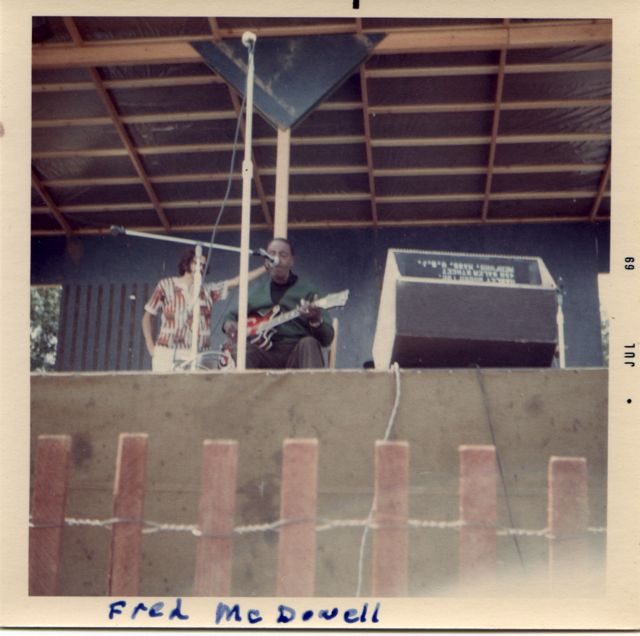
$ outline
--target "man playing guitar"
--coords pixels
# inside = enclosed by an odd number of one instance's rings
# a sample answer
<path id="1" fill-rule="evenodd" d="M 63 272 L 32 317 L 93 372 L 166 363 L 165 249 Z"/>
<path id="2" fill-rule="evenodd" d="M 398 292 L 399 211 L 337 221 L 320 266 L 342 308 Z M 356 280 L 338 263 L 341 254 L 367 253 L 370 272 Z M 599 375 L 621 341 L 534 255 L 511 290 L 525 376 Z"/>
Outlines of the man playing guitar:
<path id="1" fill-rule="evenodd" d="M 288 318 L 268 333 L 268 337 L 249 337 L 247 348 L 246 368 L 253 369 L 294 368 L 322 368 L 324 364 L 322 348 L 330 345 L 335 336 L 327 310 L 313 304 L 318 295 L 313 287 L 293 273 L 294 251 L 288 240 L 283 238 L 274 238 L 268 245 L 267 252 L 277 259 L 275 263 L 266 265 L 271 278 L 249 294 L 248 305 L 249 325 L 274 317 L 279 313 L 291 312 L 294 318 Z M 222 330 L 235 342 L 237 338 L 237 311 L 228 313 Z"/>

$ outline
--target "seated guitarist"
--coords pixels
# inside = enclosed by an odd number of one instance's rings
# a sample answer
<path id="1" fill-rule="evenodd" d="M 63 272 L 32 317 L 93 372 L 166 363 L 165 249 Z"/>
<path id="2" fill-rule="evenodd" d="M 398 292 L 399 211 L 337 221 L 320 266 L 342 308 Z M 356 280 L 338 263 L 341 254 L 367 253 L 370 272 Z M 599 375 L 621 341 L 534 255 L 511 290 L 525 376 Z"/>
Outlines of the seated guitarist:
<path id="1" fill-rule="evenodd" d="M 267 349 L 261 342 L 252 343 L 250 338 L 247 344 L 246 369 L 321 368 L 325 365 L 321 349 L 331 344 L 334 333 L 327 310 L 315 306 L 311 303 L 317 295 L 313 287 L 293 273 L 294 251 L 289 241 L 283 238 L 274 238 L 268 245 L 267 252 L 278 260 L 274 265 L 266 264 L 271 277 L 261 286 L 249 293 L 248 304 L 248 315 L 266 315 L 277 305 L 281 313 L 299 308 L 299 316 L 276 327 Z M 237 335 L 237 311 L 228 313 L 222 330 L 235 342 Z"/>

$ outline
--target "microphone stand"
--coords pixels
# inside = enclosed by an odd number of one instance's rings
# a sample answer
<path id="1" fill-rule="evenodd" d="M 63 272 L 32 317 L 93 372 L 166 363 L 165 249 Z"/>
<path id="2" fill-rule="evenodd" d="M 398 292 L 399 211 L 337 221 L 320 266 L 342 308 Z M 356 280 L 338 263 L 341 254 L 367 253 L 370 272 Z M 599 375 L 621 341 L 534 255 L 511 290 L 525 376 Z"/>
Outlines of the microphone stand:
<path id="1" fill-rule="evenodd" d="M 129 230 L 122 226 L 111 226 L 110 231 L 114 236 L 120 234 L 164 241 L 174 242 L 188 245 L 206 247 L 214 249 L 238 253 L 242 253 L 242 248 L 229 245 L 206 242 L 190 239 L 186 239 L 177 237 L 167 236 L 144 232 Z M 248 249 L 247 254 L 254 256 L 260 256 L 273 262 L 276 260 L 274 256 L 269 255 L 267 251 L 262 248 L 256 249 Z"/>
<path id="2" fill-rule="evenodd" d="M 199 243 L 195 248 L 195 257 L 196 265 L 194 275 L 194 284 L 193 288 L 194 296 L 194 304 L 192 314 L 192 332 L 191 355 L 191 370 L 195 372 L 198 354 L 199 327 L 200 313 L 200 293 L 202 285 L 202 267 L 201 263 L 202 253 L 202 247 Z"/>
<path id="3" fill-rule="evenodd" d="M 558 336 L 558 364 L 559 368 L 565 368 L 565 358 L 564 325 L 563 302 L 563 296 L 564 292 L 562 279 L 559 277 L 557 289 L 557 313 L 556 317 Z"/>
<path id="4" fill-rule="evenodd" d="M 242 37 L 242 43 L 248 50 L 247 76 L 246 81 L 245 140 L 245 149 L 242 167 L 243 177 L 241 227 L 239 290 L 236 368 L 240 371 L 246 370 L 246 354 L 248 287 L 248 257 L 250 225 L 251 188 L 253 173 L 253 165 L 251 157 L 253 110 L 254 76 L 254 52 L 256 37 L 253 33 L 245 32 Z"/>

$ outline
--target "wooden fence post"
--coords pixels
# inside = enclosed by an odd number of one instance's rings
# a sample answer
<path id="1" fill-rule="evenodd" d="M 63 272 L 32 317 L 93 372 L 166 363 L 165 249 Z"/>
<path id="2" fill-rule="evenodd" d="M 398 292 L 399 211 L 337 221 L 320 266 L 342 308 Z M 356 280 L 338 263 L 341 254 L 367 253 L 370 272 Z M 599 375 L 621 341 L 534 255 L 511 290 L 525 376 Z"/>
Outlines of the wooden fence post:
<path id="1" fill-rule="evenodd" d="M 403 441 L 386 442 L 377 440 L 375 447 L 375 503 L 374 522 L 376 526 L 373 536 L 372 595 L 378 597 L 382 596 L 393 597 L 407 596 L 408 584 L 408 549 L 409 545 L 408 518 L 409 503 L 408 498 L 409 460 L 410 451 L 408 443 Z"/>
<path id="2" fill-rule="evenodd" d="M 113 523 L 112 530 L 108 583 L 108 596 L 132 596 L 138 594 L 139 582 L 139 571 L 141 554 L 145 471 L 148 434 L 120 434 L 119 439 L 113 502 L 113 516 L 121 521 Z"/>
<path id="3" fill-rule="evenodd" d="M 588 562 L 588 496 L 586 459 L 582 458 L 552 456 L 549 461 L 548 480 L 548 528 L 551 534 L 549 549 L 549 566 L 551 582 L 554 592 L 578 593 L 587 586 L 587 581 L 590 577 Z"/>
<path id="4" fill-rule="evenodd" d="M 62 537 L 70 459 L 71 437 L 66 435 L 42 435 L 38 437 L 36 450 L 34 487 L 31 510 L 32 526 L 29 531 L 29 595 L 56 595 L 58 590 Z"/>
<path id="5" fill-rule="evenodd" d="M 199 508 L 199 528 L 202 534 L 198 539 L 194 585 L 194 596 L 226 596 L 230 594 L 231 586 L 233 539 L 232 535 L 234 527 L 238 445 L 236 441 L 226 440 L 216 441 L 204 440 L 202 452 L 202 465 L 201 492 Z"/>
<path id="6" fill-rule="evenodd" d="M 278 567 L 277 596 L 299 597 L 314 595 L 316 534 L 315 525 L 317 485 L 318 443 L 316 439 L 286 439 L 283 445 L 283 452 L 280 519 L 284 521 L 291 521 L 279 528 Z"/>
<path id="7" fill-rule="evenodd" d="M 460 530 L 459 557 L 459 573 L 460 583 L 464 585 L 479 585 L 488 590 L 495 584 L 496 570 L 497 478 L 496 447 L 488 445 L 463 445 L 459 447 L 460 466 L 459 497 L 460 519 L 464 524 Z"/>

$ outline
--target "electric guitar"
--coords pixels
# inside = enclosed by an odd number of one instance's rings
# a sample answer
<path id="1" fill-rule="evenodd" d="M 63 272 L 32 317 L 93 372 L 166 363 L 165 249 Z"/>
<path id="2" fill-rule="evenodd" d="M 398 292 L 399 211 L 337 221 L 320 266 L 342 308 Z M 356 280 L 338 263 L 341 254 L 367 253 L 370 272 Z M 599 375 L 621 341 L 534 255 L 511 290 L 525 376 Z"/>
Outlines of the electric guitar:
<path id="1" fill-rule="evenodd" d="M 270 349 L 272 345 L 272 338 L 276 327 L 297 318 L 300 314 L 301 308 L 298 307 L 280 314 L 280 307 L 276 305 L 265 313 L 261 315 L 253 315 L 247 318 L 247 336 L 251 342 L 260 348 L 266 350 Z M 312 301 L 309 305 L 327 309 L 342 307 L 346 304 L 349 294 L 349 290 L 343 290 Z"/>

